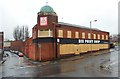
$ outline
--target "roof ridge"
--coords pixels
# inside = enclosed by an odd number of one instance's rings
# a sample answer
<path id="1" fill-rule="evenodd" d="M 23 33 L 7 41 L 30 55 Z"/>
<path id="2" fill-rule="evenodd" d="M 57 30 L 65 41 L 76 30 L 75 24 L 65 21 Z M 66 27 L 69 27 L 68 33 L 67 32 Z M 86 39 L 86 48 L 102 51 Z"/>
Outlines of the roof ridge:
<path id="1" fill-rule="evenodd" d="M 79 25 L 73 24 L 62 22 L 58 22 L 58 24 L 61 24 L 71 26 L 81 28 L 90 29 L 90 27 L 83 26 Z M 99 30 L 100 32 L 100 30 L 96 28 L 92 28 L 92 30 Z"/>

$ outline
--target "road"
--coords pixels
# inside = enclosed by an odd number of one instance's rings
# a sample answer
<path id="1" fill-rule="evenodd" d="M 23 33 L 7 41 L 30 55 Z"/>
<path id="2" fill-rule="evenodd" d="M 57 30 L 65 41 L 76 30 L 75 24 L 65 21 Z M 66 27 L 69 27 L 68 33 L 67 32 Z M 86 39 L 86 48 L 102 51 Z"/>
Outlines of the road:
<path id="1" fill-rule="evenodd" d="M 106 53 L 104 54 L 99 54 L 101 55 L 93 54 L 91 55 L 87 54 L 83 56 L 77 56 L 66 59 L 63 59 L 61 60 L 48 63 L 49 64 L 37 62 L 33 63 L 27 60 L 23 57 L 18 57 L 16 54 L 8 52 L 5 52 L 9 54 L 9 57 L 7 59 L 0 67 L 1 72 L 0 73 L 1 74 L 0 77 L 45 77 L 43 76 L 48 77 L 118 77 L 118 72 L 120 69 L 118 70 L 118 63 L 119 63 L 118 59 L 118 55 L 120 51 L 118 48 L 114 48 L 116 49 L 106 50 L 105 50 L 97 52 L 98 53 Z"/>

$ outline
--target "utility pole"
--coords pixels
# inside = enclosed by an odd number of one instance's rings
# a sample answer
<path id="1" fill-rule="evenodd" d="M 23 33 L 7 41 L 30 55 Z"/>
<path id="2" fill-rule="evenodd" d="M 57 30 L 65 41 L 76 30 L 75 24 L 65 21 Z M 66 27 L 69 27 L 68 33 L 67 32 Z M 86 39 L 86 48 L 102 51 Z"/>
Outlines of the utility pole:
<path id="1" fill-rule="evenodd" d="M 97 20 L 92 20 L 94 21 L 90 21 L 90 33 L 91 45 L 91 56 L 92 54 L 92 22 L 97 22 Z"/>

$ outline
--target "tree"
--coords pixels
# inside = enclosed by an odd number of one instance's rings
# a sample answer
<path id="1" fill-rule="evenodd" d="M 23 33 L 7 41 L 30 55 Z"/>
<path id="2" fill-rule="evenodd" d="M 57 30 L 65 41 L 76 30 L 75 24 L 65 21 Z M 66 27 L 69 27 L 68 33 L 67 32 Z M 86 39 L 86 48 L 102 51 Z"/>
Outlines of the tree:
<path id="1" fill-rule="evenodd" d="M 28 37 L 29 39 L 29 31 L 28 26 L 22 26 L 21 29 L 18 25 L 14 30 L 13 32 L 13 36 L 16 41 L 20 40 L 18 41 L 25 41 Z"/>
<path id="2" fill-rule="evenodd" d="M 28 37 L 29 39 L 29 31 L 28 26 L 22 26 L 21 31 L 22 29 L 22 36 L 21 36 L 23 41 L 25 41 Z"/>
<path id="3" fill-rule="evenodd" d="M 25 27 L 25 39 L 29 37 L 29 31 L 28 27 Z"/>
<path id="4" fill-rule="evenodd" d="M 19 39 L 19 35 L 18 37 L 19 31 L 19 26 L 15 27 L 15 28 L 13 32 L 13 36 L 16 41 L 20 40 Z"/>

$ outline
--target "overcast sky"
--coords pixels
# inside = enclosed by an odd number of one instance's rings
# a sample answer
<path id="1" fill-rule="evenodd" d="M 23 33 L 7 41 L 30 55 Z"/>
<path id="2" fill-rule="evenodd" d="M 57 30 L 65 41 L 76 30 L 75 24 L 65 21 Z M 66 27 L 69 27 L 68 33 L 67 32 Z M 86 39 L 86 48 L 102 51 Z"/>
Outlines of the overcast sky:
<path id="1" fill-rule="evenodd" d="M 92 25 L 93 28 L 98 28 L 98 29 L 110 32 L 110 34 L 114 34 L 118 33 L 118 1 L 120 0 L 0 0 L 0 31 L 4 31 L 5 35 L 5 39 L 13 39 L 13 37 L 12 35 L 14 27 L 18 26 L 17 25 L 21 26 L 24 25 L 28 25 L 29 27 L 30 33 L 31 35 L 32 28 L 37 22 L 37 13 L 40 11 L 41 7 L 46 5 L 46 3 L 47 1 L 49 6 L 50 5 L 54 10 L 57 14 L 59 18 L 59 22 L 63 22 L 80 25 L 84 26 L 89 27 L 90 23 L 90 21 L 94 20 L 98 20 L 97 22 L 93 22 Z"/>

